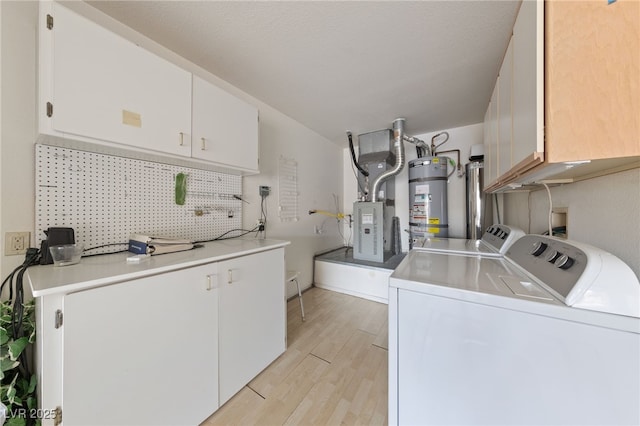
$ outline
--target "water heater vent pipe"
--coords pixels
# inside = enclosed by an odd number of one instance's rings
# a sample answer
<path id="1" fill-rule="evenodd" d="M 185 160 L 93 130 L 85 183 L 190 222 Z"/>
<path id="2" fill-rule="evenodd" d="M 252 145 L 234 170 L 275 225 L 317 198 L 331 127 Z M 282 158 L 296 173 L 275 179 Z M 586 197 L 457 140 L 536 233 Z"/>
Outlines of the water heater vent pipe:
<path id="1" fill-rule="evenodd" d="M 393 176 L 397 175 L 402 171 L 405 162 L 404 145 L 403 143 L 404 139 L 404 128 L 405 118 L 399 118 L 393 121 L 394 146 L 396 157 L 396 163 L 394 167 L 383 173 L 378 176 L 373 183 L 371 196 L 372 202 L 376 202 L 379 188 L 382 182 Z"/>

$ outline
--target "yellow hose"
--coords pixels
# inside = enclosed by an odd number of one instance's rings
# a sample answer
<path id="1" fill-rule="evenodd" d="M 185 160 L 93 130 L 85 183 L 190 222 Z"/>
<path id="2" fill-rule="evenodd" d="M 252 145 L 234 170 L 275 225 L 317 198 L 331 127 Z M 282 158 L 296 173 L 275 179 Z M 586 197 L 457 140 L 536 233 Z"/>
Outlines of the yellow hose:
<path id="1" fill-rule="evenodd" d="M 322 210 L 309 210 L 309 214 L 319 214 L 331 217 L 334 217 L 338 219 L 344 219 L 345 215 L 342 213 L 334 213 Z"/>

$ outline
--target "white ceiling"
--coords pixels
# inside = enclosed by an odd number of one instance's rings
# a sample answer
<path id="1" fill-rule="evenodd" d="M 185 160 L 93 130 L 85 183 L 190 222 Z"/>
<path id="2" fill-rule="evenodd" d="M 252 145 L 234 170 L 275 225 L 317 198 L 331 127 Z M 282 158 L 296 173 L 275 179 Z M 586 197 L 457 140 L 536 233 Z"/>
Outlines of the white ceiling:
<path id="1" fill-rule="evenodd" d="M 494 0 L 448 1 L 88 1 L 91 5 L 280 111 L 338 144 L 346 144 L 345 131 L 351 130 L 355 135 L 389 127 L 395 118 L 405 117 L 407 133 L 415 135 L 482 122 L 521 0 L 504 1 Z"/>

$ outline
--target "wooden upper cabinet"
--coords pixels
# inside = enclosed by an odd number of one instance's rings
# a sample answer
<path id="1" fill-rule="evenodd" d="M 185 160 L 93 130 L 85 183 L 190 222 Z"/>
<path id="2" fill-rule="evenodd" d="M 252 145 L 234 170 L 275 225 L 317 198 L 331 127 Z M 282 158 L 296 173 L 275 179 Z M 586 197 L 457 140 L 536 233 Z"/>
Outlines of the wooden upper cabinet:
<path id="1" fill-rule="evenodd" d="M 498 151 L 498 160 L 501 165 L 498 176 L 489 180 L 487 191 L 499 191 L 544 180 L 570 182 L 624 170 L 640 166 L 640 0 L 619 0 L 610 4 L 600 0 L 569 1 L 565 0 L 524 0 L 513 30 L 513 56 L 506 55 L 505 62 L 513 60 L 512 85 L 512 126 L 511 162 L 510 169 L 504 171 L 504 150 Z M 501 126 L 498 141 L 503 141 Z M 499 111 L 504 107 L 503 102 L 498 105 Z"/>
<path id="2" fill-rule="evenodd" d="M 604 1 L 546 1 L 545 6 L 545 101 L 546 159 L 549 163 L 640 156 L 640 2 L 636 0 L 619 0 L 611 4 Z"/>

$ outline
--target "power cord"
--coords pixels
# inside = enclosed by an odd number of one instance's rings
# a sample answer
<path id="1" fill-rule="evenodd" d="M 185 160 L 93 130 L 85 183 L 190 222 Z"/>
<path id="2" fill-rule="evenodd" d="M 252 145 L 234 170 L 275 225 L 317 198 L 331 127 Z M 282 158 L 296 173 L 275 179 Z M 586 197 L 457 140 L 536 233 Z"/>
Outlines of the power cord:
<path id="1" fill-rule="evenodd" d="M 10 273 L 0 286 L 0 295 L 6 284 L 9 284 L 9 294 L 8 301 L 9 305 L 13 301 L 13 306 L 10 324 L 12 338 L 16 340 L 22 337 L 29 337 L 24 335 L 23 320 L 24 322 L 24 291 L 23 280 L 24 274 L 28 268 L 35 265 L 39 265 L 40 255 L 40 250 L 36 248 L 28 248 L 26 253 L 24 262 Z M 31 374 L 26 353 L 22 351 L 19 356 L 19 371 L 21 376 L 27 380 L 30 380 Z M 14 290 L 15 286 L 15 300 L 13 300 Z"/>
<path id="2" fill-rule="evenodd" d="M 552 220 L 553 205 L 551 193 L 549 187 L 546 183 L 542 183 L 542 184 L 545 188 L 547 192 L 549 204 L 548 215 L 548 235 L 553 237 Z"/>

